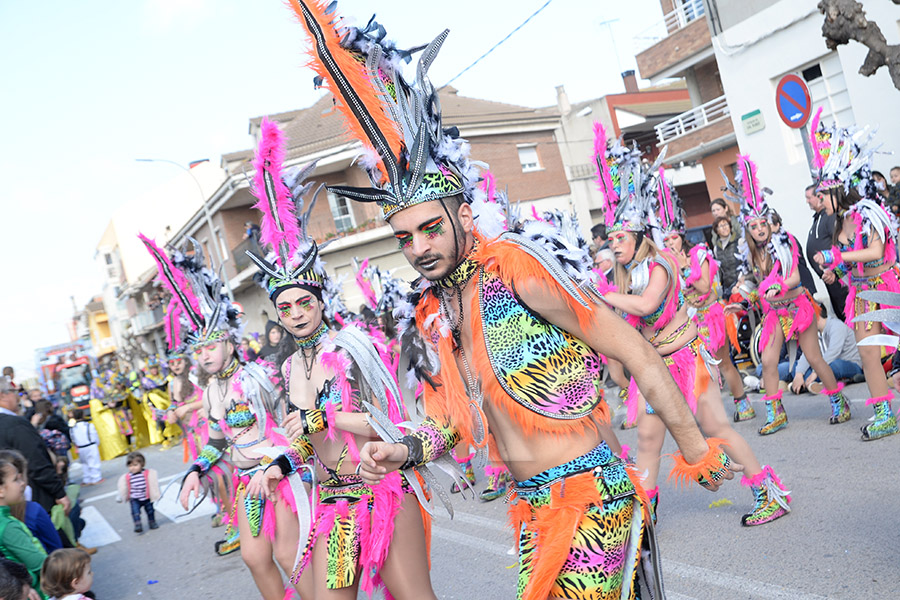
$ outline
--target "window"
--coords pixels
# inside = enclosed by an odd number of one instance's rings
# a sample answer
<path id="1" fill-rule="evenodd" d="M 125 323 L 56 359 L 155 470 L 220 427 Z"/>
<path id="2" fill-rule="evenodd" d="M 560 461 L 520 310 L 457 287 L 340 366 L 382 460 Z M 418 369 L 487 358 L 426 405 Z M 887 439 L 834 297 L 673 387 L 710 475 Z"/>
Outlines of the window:
<path id="1" fill-rule="evenodd" d="M 354 217 L 349 205 L 349 201 L 345 197 L 339 196 L 329 191 L 327 195 L 332 214 L 337 232 L 342 233 L 347 231 L 355 227 L 355 222 Z"/>
<path id="2" fill-rule="evenodd" d="M 527 145 L 518 145 L 518 153 L 523 172 L 535 171 L 541 169 L 536 143 Z"/>
<path id="3" fill-rule="evenodd" d="M 108 265 L 112 265 L 112 258 L 111 254 L 107 253 L 105 254 L 104 255 L 105 263 Z"/>

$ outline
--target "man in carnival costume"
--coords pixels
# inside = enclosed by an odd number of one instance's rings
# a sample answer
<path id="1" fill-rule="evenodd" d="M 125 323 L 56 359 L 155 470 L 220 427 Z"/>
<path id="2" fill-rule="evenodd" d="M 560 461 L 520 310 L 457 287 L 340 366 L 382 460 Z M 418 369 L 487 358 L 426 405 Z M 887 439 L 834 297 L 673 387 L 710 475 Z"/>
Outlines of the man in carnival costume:
<path id="1" fill-rule="evenodd" d="M 151 355 L 145 359 L 145 368 L 140 378 L 140 383 L 144 413 L 148 424 L 152 444 L 162 442 L 161 450 L 166 450 L 176 443 L 182 432 L 178 424 L 166 422 L 166 413 L 172 404 L 168 390 L 169 384 L 169 379 L 157 355 Z"/>
<path id="2" fill-rule="evenodd" d="M 371 422 L 391 429 L 408 420 L 385 345 L 378 348 L 356 324 L 346 324 L 339 332 L 331 329 L 325 315 L 325 282 L 328 278 L 314 241 L 306 236 L 307 225 L 316 197 L 303 213 L 303 196 L 313 185 L 304 181 L 316 166 L 311 164 L 283 178 L 282 165 L 286 152 L 286 139 L 276 123 L 262 119 L 252 192 L 259 198 L 255 207 L 262 212 L 260 243 L 268 252 L 266 258 L 247 252 L 261 272 L 262 283 L 276 309 L 281 326 L 294 337 L 298 348 L 281 366 L 287 393 L 283 426 L 292 443 L 266 470 L 261 486 L 271 498 L 285 477 L 306 468 L 311 473 L 315 511 L 302 506 L 300 550 L 291 578 L 299 587 L 302 597 L 356 597 L 358 587 L 371 595 L 375 586 L 383 582 L 391 596 L 399 598 L 436 598 L 430 587 L 427 538 L 431 522 L 418 506 L 415 491 L 423 492 L 417 480 L 413 486 L 398 473 L 376 485 L 366 485 L 357 473 L 360 445 L 378 436 Z"/>
<path id="3" fill-rule="evenodd" d="M 105 362 L 101 356 L 101 372 L 99 376 L 94 378 L 91 383 L 90 419 L 98 431 L 101 460 L 108 460 L 125 453 L 129 450 L 131 437 L 133 433 L 127 414 L 127 404 L 120 409 L 114 408 L 116 403 L 113 399 L 117 392 L 114 385 L 117 374 L 117 360 L 114 354 L 108 354 Z"/>
<path id="4" fill-rule="evenodd" d="M 823 279 L 827 284 L 840 280 L 848 286 L 849 291 L 844 311 L 847 322 L 854 330 L 870 396 L 866 403 L 874 408 L 875 420 L 861 428 L 863 441 L 879 439 L 900 432 L 896 417 L 891 408 L 892 394 L 887 384 L 881 362 L 881 346 L 897 346 L 897 338 L 884 333 L 900 333 L 897 310 L 900 287 L 900 271 L 897 264 L 897 238 L 898 224 L 896 218 L 879 203 L 872 177 L 871 160 L 876 148 L 872 144 L 873 133 L 825 125 L 820 120 L 822 108 L 816 114 L 811 125 L 811 141 L 814 151 L 812 167 L 818 182 L 816 190 L 825 196 L 825 209 L 828 215 L 836 214 L 834 247 L 815 254 L 814 260 L 824 268 Z"/>
<path id="5" fill-rule="evenodd" d="M 180 329 L 171 335 L 176 340 L 181 334 L 194 353 L 199 364 L 212 378 L 203 395 L 203 407 L 209 420 L 209 439 L 188 471 L 182 483 L 180 501 L 187 510 L 191 494 L 199 495 L 202 477 L 216 472 L 226 456 L 232 468 L 232 505 L 229 525 L 239 533 L 241 555 L 250 570 L 258 589 L 265 600 L 281 600 L 287 594 L 278 565 L 286 572 L 291 571 L 299 540 L 298 525 L 294 496 L 304 496 L 302 484 L 293 478 L 278 490 L 278 503 L 270 502 L 249 490 L 262 480 L 263 470 L 271 461 L 279 446 L 286 446 L 286 440 L 275 432 L 276 419 L 282 412 L 281 391 L 272 383 L 277 374 L 256 363 L 241 364 L 237 356 L 242 327 L 233 303 L 222 291 L 223 283 L 205 264 L 205 259 L 197 243 L 192 240 L 193 256 L 176 251 L 171 259 L 148 238 L 140 236 L 157 265 L 161 282 L 172 295 L 168 313 L 179 315 L 171 320 Z M 217 545 L 217 552 L 223 554 L 234 549 L 238 536 L 233 534 Z"/>
<path id="6" fill-rule="evenodd" d="M 368 148 L 365 163 L 373 188 L 334 188 L 334 192 L 359 201 L 378 201 L 405 257 L 423 277 L 415 283 L 406 317 L 411 326 L 400 342 L 415 353 L 414 365 L 424 384 L 426 420 L 414 433 L 389 442 L 372 442 L 361 448 L 361 476 L 374 484 L 394 471 L 424 464 L 461 443 L 475 447 L 480 459 L 489 453 L 506 464 L 515 480 L 510 517 L 519 531 L 520 564 L 518 594 L 522 598 L 633 598 L 642 542 L 650 539 L 645 496 L 624 463 L 614 455 L 599 433 L 609 414 L 599 390 L 602 352 L 621 360 L 642 386 L 685 454 L 677 457 L 680 475 L 717 489 L 723 478 L 733 478 L 720 447 L 707 445 L 658 355 L 639 335 L 591 294 L 592 282 L 577 278 L 590 271 L 589 257 L 565 267 L 533 238 L 507 234 L 486 212 L 475 166 L 467 158 L 468 146 L 455 129 L 442 128 L 437 94 L 425 75 L 447 33 L 443 33 L 423 51 L 413 87 L 399 73 L 400 62 L 408 55 L 382 40 L 385 31 L 373 22 L 364 30 L 343 27 L 332 6 L 290 0 L 314 43 L 312 65 L 334 94 L 351 130 Z M 546 242 L 564 252 L 573 250 L 553 237 Z M 659 571 L 649 575 L 662 596 Z"/>

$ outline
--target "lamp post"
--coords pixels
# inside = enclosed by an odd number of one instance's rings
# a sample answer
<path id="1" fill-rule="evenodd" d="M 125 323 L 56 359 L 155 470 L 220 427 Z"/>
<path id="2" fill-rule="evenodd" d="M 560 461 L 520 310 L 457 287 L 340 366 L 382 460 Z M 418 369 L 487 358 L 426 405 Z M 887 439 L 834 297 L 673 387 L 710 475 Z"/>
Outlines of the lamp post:
<path id="1" fill-rule="evenodd" d="M 141 158 L 137 158 L 136 162 L 161 163 L 167 163 L 175 166 L 184 171 L 189 175 L 196 185 L 201 197 L 201 200 L 206 222 L 212 238 L 215 255 L 220 269 L 224 262 L 219 243 L 219 239 L 213 224 L 210 211 L 205 194 L 200 183 L 189 168 L 175 161 L 167 159 Z M 233 295 L 227 275 L 223 272 L 222 275 L 228 297 L 233 300 Z"/>

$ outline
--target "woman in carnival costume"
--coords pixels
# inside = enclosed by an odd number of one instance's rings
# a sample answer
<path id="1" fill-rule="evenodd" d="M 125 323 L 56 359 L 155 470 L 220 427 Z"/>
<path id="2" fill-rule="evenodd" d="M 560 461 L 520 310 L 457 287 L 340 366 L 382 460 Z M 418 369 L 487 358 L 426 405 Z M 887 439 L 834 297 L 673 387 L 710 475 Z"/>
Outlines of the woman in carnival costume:
<path id="1" fill-rule="evenodd" d="M 648 390 L 648 396 L 672 428 L 688 460 L 678 472 L 716 489 L 721 479 L 733 477 L 718 445 L 709 446 L 693 423 L 686 405 L 675 401 L 679 393 L 656 353 L 591 292 L 590 259 L 585 250 L 567 246 L 546 222 L 533 224 L 532 235 L 506 234 L 478 186 L 478 169 L 468 158 L 469 147 L 455 129 L 442 127 L 437 94 L 426 73 L 447 35 L 446 31 L 425 48 L 418 64 L 415 86 L 407 83 L 398 70 L 407 53 L 384 41 L 384 29 L 372 21 L 364 30 L 345 26 L 325 3 L 290 0 L 314 43 L 312 66 L 333 93 L 351 131 L 367 150 L 364 161 L 372 187 L 332 189 L 352 200 L 378 202 L 404 256 L 423 277 L 412 284 L 409 306 L 401 309 L 401 343 L 418 378 L 423 382 L 426 419 L 412 434 L 388 436 L 394 442 L 369 442 L 360 449 L 361 474 L 369 484 L 445 456 L 459 443 L 476 448 L 479 460 L 490 454 L 507 465 L 516 481 L 509 514 L 519 534 L 519 598 L 634 598 L 641 546 L 653 539 L 645 510 L 647 499 L 625 465 L 602 440 L 600 426 L 608 423 L 608 410 L 599 389 L 601 359 L 592 347 L 622 360 Z M 653 584 L 662 598 L 660 572 L 650 569 Z M 564 265 L 556 256 L 569 256 Z"/>
<path id="2" fill-rule="evenodd" d="M 274 447 L 286 444 L 286 440 L 275 432 L 276 420 L 282 412 L 280 390 L 272 384 L 276 374 L 255 363 L 242 364 L 237 357 L 242 327 L 233 303 L 222 291 L 222 282 L 206 265 L 199 245 L 193 242 L 193 257 L 176 250 L 171 259 L 148 238 L 140 236 L 157 265 L 161 282 L 172 295 L 169 311 L 178 313 L 178 319 L 173 319 L 181 329 L 173 337 L 183 334 L 202 368 L 213 376 L 203 395 L 203 407 L 209 419 L 209 439 L 188 471 L 182 483 L 180 501 L 187 510 L 191 494 L 199 495 L 202 476 L 208 475 L 227 456 L 232 467 L 233 500 L 230 523 L 239 533 L 241 556 L 250 570 L 258 589 L 265 600 L 279 600 L 291 594 L 284 585 L 278 564 L 287 572 L 291 570 L 299 541 L 299 533 L 294 496 L 305 494 L 300 480 L 285 483 L 278 491 L 279 500 L 276 504 L 247 490 L 262 479 L 264 467 L 271 462 L 270 454 L 278 454 Z M 232 546 L 236 540 L 227 538 L 224 543 Z"/>
<path id="3" fill-rule="evenodd" d="M 783 391 L 779 389 L 778 364 L 783 344 L 788 342 L 790 359 L 795 360 L 795 339 L 824 387 L 822 394 L 829 396 L 832 412 L 829 422 L 834 425 L 850 419 L 849 403 L 843 393 L 844 384 L 837 381 L 830 367 L 823 359 L 818 341 L 816 322 L 818 307 L 808 290 L 801 284 L 799 270 L 799 248 L 795 238 L 783 228 L 774 233 L 771 221 L 774 211 L 770 210 L 766 197 L 772 191 L 767 188 L 760 188 L 756 165 L 746 156 L 738 156 L 737 185 L 733 184 L 725 177 L 725 193 L 730 199 L 741 203 L 741 213 L 745 234 L 741 247 L 743 262 L 739 288 L 750 302 L 761 304 L 764 316 L 759 345 L 761 354 L 767 421 L 759 430 L 760 435 L 771 435 L 787 426 L 787 414 L 782 403 Z M 731 305 L 725 310 L 731 314 L 741 309 L 741 305 Z"/>
<path id="4" fill-rule="evenodd" d="M 742 378 L 731 358 L 729 342 L 737 348 L 737 333 L 732 316 L 725 316 L 723 302 L 720 298 L 719 264 L 708 247 L 702 243 L 690 247 L 686 241 L 683 214 L 677 193 L 671 190 L 664 176 L 660 172 L 660 223 L 663 227 L 663 241 L 674 257 L 681 271 L 684 297 L 689 307 L 689 311 L 701 337 L 718 362 L 719 370 L 732 395 L 734 403 L 733 421 L 737 422 L 754 419 L 755 412 L 744 390 Z"/>
<path id="5" fill-rule="evenodd" d="M 262 212 L 260 244 L 270 252 L 265 258 L 249 254 L 261 272 L 264 287 L 276 309 L 281 326 L 295 339 L 298 350 L 281 365 L 287 392 L 286 418 L 282 424 L 292 444 L 266 469 L 261 488 L 271 495 L 284 478 L 308 466 L 313 476 L 313 509 L 306 539 L 301 539 L 299 558 L 291 577 L 295 582 L 305 575 L 312 578 L 312 597 L 356 598 L 359 588 L 371 596 L 375 587 L 383 583 L 390 595 L 399 598 L 436 598 L 430 584 L 427 539 L 430 535 L 430 518 L 420 507 L 413 486 L 399 474 L 376 485 L 366 485 L 357 473 L 360 445 L 378 435 L 370 422 L 393 428 L 407 419 L 386 345 L 377 349 L 371 338 L 353 323 L 335 332 L 325 317 L 324 281 L 328 279 L 315 242 L 306 236 L 308 218 L 316 199 L 303 214 L 303 196 L 313 184 L 303 182 L 315 167 L 314 163 L 295 172 L 289 186 L 281 174 L 287 143 L 277 124 L 263 118 L 256 157 L 253 193 L 259 198 L 255 207 Z"/>
<path id="6" fill-rule="evenodd" d="M 695 322 L 689 317 L 679 269 L 671 251 L 659 251 L 657 244 L 677 230 L 683 213 L 676 196 L 672 196 L 659 162 L 649 169 L 641 165 L 640 152 L 623 146 L 620 140 L 608 145 L 604 128 L 599 122 L 595 126 L 595 159 L 598 170 L 598 182 L 605 199 L 607 230 L 616 260 L 615 286 L 600 290 L 606 302 L 624 313 L 627 319 L 659 353 L 682 392 L 702 431 L 724 447 L 726 453 L 745 468 L 741 484 L 751 489 L 755 500 L 754 509 L 740 519 L 744 526 L 753 526 L 768 523 L 790 512 L 790 497 L 771 467 L 761 465 L 747 442 L 732 427 L 723 408 L 715 363 Z M 647 474 L 643 481 L 655 510 L 658 497 L 657 476 L 666 427 L 652 408 L 639 401 L 639 389 L 633 378 L 629 388 L 628 411 L 637 415 L 638 438 L 637 469 Z M 658 207 L 658 220 L 653 208 L 654 202 Z"/>
<path id="7" fill-rule="evenodd" d="M 896 298 L 879 292 L 900 292 L 897 259 L 897 220 L 878 202 L 871 173 L 871 158 L 875 148 L 870 148 L 872 135 L 820 123 L 821 107 L 812 122 L 811 141 L 814 152 L 813 165 L 818 181 L 816 191 L 826 195 L 825 208 L 828 215 L 838 214 L 833 249 L 817 253 L 813 259 L 824 268 L 823 279 L 828 284 L 840 278 L 849 288 L 845 309 L 847 322 L 854 330 L 870 395 L 867 404 L 874 406 L 875 420 L 862 427 L 862 440 L 869 441 L 895 434 L 900 430 L 890 404 L 892 398 L 881 363 L 881 347 L 885 326 L 880 322 L 859 317 L 865 313 L 882 309 L 895 309 Z"/>

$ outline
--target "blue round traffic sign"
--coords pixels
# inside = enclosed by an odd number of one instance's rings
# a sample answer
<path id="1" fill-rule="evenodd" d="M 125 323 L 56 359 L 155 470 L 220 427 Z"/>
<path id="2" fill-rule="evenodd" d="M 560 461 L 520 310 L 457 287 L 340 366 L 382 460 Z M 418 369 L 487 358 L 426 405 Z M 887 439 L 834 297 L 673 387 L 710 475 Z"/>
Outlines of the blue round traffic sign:
<path id="1" fill-rule="evenodd" d="M 776 106 L 780 117 L 785 124 L 793 128 L 801 128 L 808 122 L 812 109 L 811 97 L 805 81 L 796 75 L 790 74 L 784 76 L 779 82 L 776 89 Z"/>

